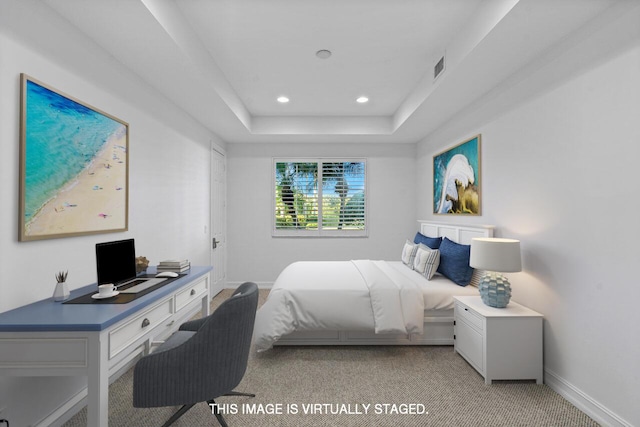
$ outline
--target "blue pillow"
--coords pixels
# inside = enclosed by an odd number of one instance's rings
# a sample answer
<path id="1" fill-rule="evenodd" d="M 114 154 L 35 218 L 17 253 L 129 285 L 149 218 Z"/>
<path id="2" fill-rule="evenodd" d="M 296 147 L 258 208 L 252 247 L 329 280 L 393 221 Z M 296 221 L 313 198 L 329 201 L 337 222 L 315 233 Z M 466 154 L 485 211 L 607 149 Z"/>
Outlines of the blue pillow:
<path id="1" fill-rule="evenodd" d="M 440 263 L 437 271 L 455 283 L 461 286 L 467 286 L 471 279 L 474 269 L 469 266 L 470 250 L 470 245 L 464 245 L 456 243 L 445 237 L 439 248 L 440 254 Z"/>
<path id="2" fill-rule="evenodd" d="M 419 244 L 421 243 L 425 245 L 432 249 L 438 249 L 440 246 L 442 241 L 442 237 L 432 238 L 434 237 L 429 237 L 424 235 L 419 232 L 417 232 L 415 237 L 414 239 L 414 243 Z"/>

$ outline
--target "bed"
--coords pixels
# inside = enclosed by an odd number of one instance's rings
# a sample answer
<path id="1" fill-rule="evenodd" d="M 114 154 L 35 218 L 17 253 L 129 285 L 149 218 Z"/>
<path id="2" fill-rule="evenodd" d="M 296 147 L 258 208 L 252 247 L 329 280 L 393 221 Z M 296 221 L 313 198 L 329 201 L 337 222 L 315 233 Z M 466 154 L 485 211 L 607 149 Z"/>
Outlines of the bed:
<path id="1" fill-rule="evenodd" d="M 328 261 L 296 262 L 286 267 L 277 278 L 266 301 L 258 311 L 254 331 L 254 343 L 258 351 L 264 351 L 275 345 L 453 345 L 453 295 L 478 295 L 477 288 L 472 285 L 460 286 L 438 272 L 429 280 L 422 274 L 414 270 L 402 261 L 353 260 L 349 261 Z M 450 245 L 460 244 L 469 245 L 473 237 L 493 237 L 493 226 L 457 225 L 424 221 L 419 221 L 419 231 L 423 236 L 446 239 Z"/>

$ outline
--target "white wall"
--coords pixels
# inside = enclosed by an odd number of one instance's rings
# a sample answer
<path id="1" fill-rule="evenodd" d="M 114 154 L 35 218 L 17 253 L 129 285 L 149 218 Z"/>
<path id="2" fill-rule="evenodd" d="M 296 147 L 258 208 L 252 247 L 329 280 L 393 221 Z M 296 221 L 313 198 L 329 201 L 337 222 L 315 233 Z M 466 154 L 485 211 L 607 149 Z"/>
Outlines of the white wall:
<path id="1" fill-rule="evenodd" d="M 137 77 L 127 71 L 40 2 L 23 1 L 3 4 L 3 8 L 12 7 L 10 15 L 4 8 L 0 14 L 0 145 L 0 185 L 3 203 L 0 212 L 0 312 L 51 296 L 55 285 L 54 273 L 61 269 L 69 269 L 69 287 L 75 288 L 96 282 L 94 243 L 132 237 L 136 239 L 136 252 L 149 258 L 153 265 L 163 258 L 188 257 L 195 264 L 210 264 L 209 237 L 210 141 L 223 143 L 149 88 Z M 19 75 L 23 72 L 129 123 L 130 127 L 130 157 L 129 232 L 18 243 L 19 129 L 20 84 Z M 8 409 L 1 415 L 15 425 L 25 426 L 35 424 L 87 384 L 85 378 L 0 378 L 0 406 Z"/>
<path id="2" fill-rule="evenodd" d="M 321 146 L 306 144 L 232 144 L 228 149 L 228 283 L 233 284 L 248 280 L 268 285 L 274 281 L 281 270 L 292 262 L 302 260 L 344 260 L 368 258 L 373 259 L 398 259 L 405 239 L 413 237 L 418 227 L 415 216 L 414 184 L 415 180 L 415 145 L 391 144 L 336 144 Z M 274 192 L 273 181 L 273 157 L 338 157 L 367 158 L 367 167 L 369 238 L 275 238 L 271 236 Z"/>
<path id="3" fill-rule="evenodd" d="M 638 330 L 640 312 L 631 305 L 640 297 L 634 266 L 640 258 L 637 242 L 640 231 L 636 190 L 640 134 L 640 46 L 636 37 L 631 47 L 604 45 L 584 36 L 585 42 L 574 48 L 607 56 L 593 65 L 580 64 L 566 81 L 541 85 L 536 76 L 510 83 L 512 90 L 522 86 L 550 88 L 518 100 L 496 114 L 487 114 L 484 101 L 472 107 L 482 110 L 472 121 L 455 120 L 416 147 L 409 145 L 335 145 L 321 148 L 310 145 L 233 145 L 228 152 L 228 281 L 249 280 L 270 284 L 288 263 L 303 259 L 398 258 L 402 242 L 416 231 L 416 219 L 431 219 L 432 155 L 474 134 L 482 133 L 483 216 L 471 218 L 434 217 L 444 221 L 496 224 L 498 235 L 522 239 L 524 272 L 512 275 L 514 299 L 545 314 L 545 379 L 575 392 L 578 399 L 611 424 L 640 425 L 640 380 Z M 194 263 L 209 263 L 209 237 L 203 228 L 209 225 L 209 140 L 222 143 L 107 56 L 37 0 L 0 3 L 0 184 L 3 206 L 0 210 L 0 312 L 49 296 L 53 291 L 53 272 L 69 267 L 72 288 L 95 281 L 94 243 L 101 241 L 135 236 L 139 253 L 148 256 L 153 263 L 164 257 L 189 256 Z M 19 75 L 21 71 L 131 123 L 130 232 L 22 243 L 17 243 Z M 270 236 L 273 193 L 271 159 L 278 156 L 348 156 L 368 158 L 370 234 L 366 239 L 275 239 Z M 37 422 L 83 386 L 84 378 L 0 378 L 0 403 L 12 425 L 29 425 Z M 638 20 L 612 26 L 615 32 L 625 32 Z M 555 76 L 560 70 L 551 63 L 546 76 Z M 563 52 L 555 52 L 553 59 L 565 57 Z"/>
<path id="4" fill-rule="evenodd" d="M 640 259 L 638 211 L 640 207 L 637 188 L 640 152 L 640 37 L 635 36 L 623 44 L 599 46 L 587 38 L 584 44 L 602 50 L 604 59 L 535 95 L 475 126 L 460 120 L 421 142 L 418 148 L 419 194 L 431 194 L 432 155 L 475 134 L 482 133 L 482 216 L 462 219 L 437 216 L 441 220 L 494 224 L 497 228 L 497 236 L 522 239 L 523 273 L 511 274 L 514 290 L 513 299 L 545 314 L 544 349 L 545 381 L 566 394 L 606 425 L 640 425 L 640 342 L 639 338 L 640 310 L 635 309 L 635 302 L 640 300 L 637 266 Z M 418 217 L 433 217 L 430 197 L 418 206 Z M 522 83 L 534 88 L 541 71 L 532 75 Z M 608 29 L 626 28 L 618 21 Z"/>

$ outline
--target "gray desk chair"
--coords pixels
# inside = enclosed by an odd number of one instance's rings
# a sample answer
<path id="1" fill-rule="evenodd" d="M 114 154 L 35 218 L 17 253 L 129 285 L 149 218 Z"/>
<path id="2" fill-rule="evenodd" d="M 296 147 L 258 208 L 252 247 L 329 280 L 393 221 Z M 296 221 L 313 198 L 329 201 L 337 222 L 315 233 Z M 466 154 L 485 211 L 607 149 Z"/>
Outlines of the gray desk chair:
<path id="1" fill-rule="evenodd" d="M 256 395 L 236 392 L 232 391 L 241 381 L 246 370 L 258 301 L 258 288 L 255 283 L 245 282 L 209 316 L 182 324 L 177 332 L 173 335 L 154 352 L 142 358 L 137 363 L 134 370 L 134 379 L 133 402 L 134 407 L 158 407 L 183 405 L 163 426 L 169 426 L 198 402 L 215 403 L 214 398 L 225 395 L 239 395 L 253 397 Z M 221 414 L 214 410 L 214 414 L 223 427 L 228 426 Z"/>

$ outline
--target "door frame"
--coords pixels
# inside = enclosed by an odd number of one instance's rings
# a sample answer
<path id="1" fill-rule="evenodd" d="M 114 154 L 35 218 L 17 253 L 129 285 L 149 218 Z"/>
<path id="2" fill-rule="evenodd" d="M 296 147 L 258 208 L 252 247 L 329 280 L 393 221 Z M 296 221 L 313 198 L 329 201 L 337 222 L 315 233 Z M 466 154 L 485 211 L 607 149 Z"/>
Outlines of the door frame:
<path id="1" fill-rule="evenodd" d="M 227 227 L 227 216 L 226 207 L 227 203 L 226 160 L 226 151 L 211 140 L 210 159 L 211 168 L 210 177 L 210 224 L 209 243 L 210 263 L 213 267 L 211 285 L 211 296 L 212 298 L 226 287 L 227 273 L 227 243 L 226 239 Z M 216 177 L 219 172 L 216 169 L 220 163 L 222 166 L 223 185 L 221 189 L 221 194 L 216 194 Z M 221 209 L 223 213 L 220 227 L 222 231 L 218 230 L 216 214 Z M 217 234 L 221 234 L 222 236 L 216 248 L 213 247 Z M 216 255 L 213 251 L 218 251 L 218 259 L 222 262 L 215 262 Z"/>

